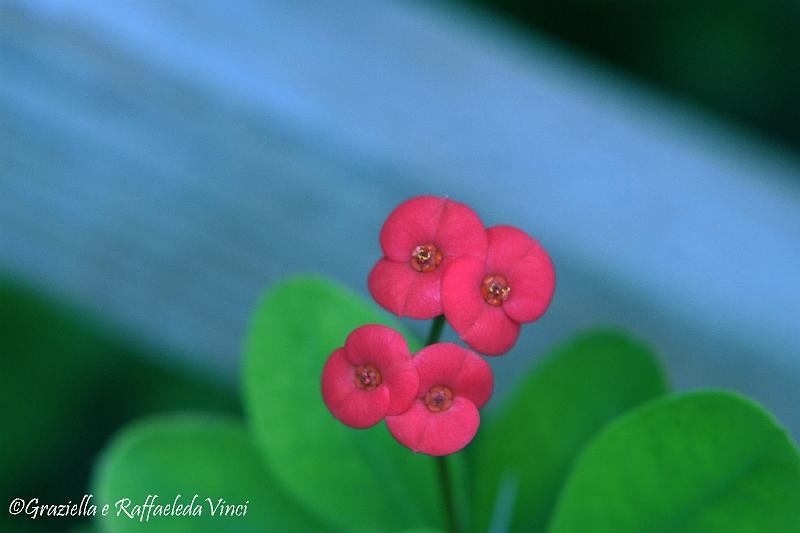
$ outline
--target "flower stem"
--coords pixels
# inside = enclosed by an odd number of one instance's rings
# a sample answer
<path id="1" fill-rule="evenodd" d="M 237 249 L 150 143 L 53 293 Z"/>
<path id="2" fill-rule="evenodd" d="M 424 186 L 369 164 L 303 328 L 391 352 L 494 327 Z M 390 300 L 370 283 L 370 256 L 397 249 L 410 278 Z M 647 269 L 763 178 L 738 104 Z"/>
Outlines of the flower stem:
<path id="1" fill-rule="evenodd" d="M 455 510 L 452 483 L 446 457 L 440 456 L 435 458 L 442 494 L 444 505 L 445 523 L 448 533 L 459 533 Z M 425 345 L 427 346 L 436 343 L 441 336 L 445 321 L 444 315 L 439 315 L 433 319 Z"/>
<path id="2" fill-rule="evenodd" d="M 439 315 L 433 319 L 425 345 L 426 346 L 436 343 L 439 339 L 441 335 L 444 326 L 445 320 L 444 315 Z"/>
<path id="3" fill-rule="evenodd" d="M 459 529 L 457 524 L 452 487 L 452 482 L 450 477 L 446 456 L 437 456 L 436 460 L 444 504 L 446 530 L 450 533 L 458 533 Z"/>

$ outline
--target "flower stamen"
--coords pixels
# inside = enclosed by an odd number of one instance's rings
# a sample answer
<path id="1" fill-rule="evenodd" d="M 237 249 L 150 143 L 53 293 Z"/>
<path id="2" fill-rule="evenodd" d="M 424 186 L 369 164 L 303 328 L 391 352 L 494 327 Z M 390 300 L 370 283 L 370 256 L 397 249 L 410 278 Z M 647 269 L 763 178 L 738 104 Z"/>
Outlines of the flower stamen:
<path id="1" fill-rule="evenodd" d="M 428 409 L 433 412 L 439 412 L 448 410 L 453 402 L 453 393 L 447 386 L 434 386 L 425 395 L 424 402 Z"/>
<path id="2" fill-rule="evenodd" d="M 431 272 L 436 270 L 442 260 L 442 254 L 434 244 L 425 244 L 417 246 L 412 252 L 410 263 L 412 268 L 419 272 Z"/>
<path id="3" fill-rule="evenodd" d="M 355 385 L 360 389 L 370 391 L 378 387 L 382 382 L 382 376 L 379 370 L 372 365 L 361 365 L 355 368 Z"/>
<path id="4" fill-rule="evenodd" d="M 504 276 L 497 274 L 484 276 L 480 287 L 481 293 L 485 301 L 491 305 L 498 306 L 508 299 L 511 289 L 507 280 Z"/>

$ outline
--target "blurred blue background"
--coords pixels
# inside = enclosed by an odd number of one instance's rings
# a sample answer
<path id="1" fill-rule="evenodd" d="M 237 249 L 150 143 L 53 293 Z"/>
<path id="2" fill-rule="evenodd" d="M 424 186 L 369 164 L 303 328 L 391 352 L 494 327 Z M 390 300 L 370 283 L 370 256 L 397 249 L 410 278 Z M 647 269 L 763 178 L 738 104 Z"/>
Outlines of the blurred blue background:
<path id="1" fill-rule="evenodd" d="M 677 389 L 719 385 L 755 396 L 800 438 L 800 161 L 797 159 L 797 100 L 777 95 L 797 83 L 754 74 L 759 58 L 706 36 L 725 55 L 757 63 L 741 71 L 775 89 L 763 92 L 747 77 L 725 78 L 726 70 L 701 81 L 715 90 L 693 91 L 680 65 L 696 49 L 676 48 L 657 75 L 605 44 L 614 34 L 587 35 L 584 41 L 565 21 L 592 14 L 576 8 L 500 14 L 457 2 L 130 2 L 0 0 L 0 272 L 146 348 L 134 356 L 193 370 L 225 386 L 237 383 L 240 346 L 249 313 L 262 289 L 290 273 L 315 271 L 337 279 L 366 296 L 366 276 L 380 252 L 377 238 L 381 223 L 394 206 L 414 194 L 447 195 L 472 205 L 487 224 L 516 224 L 539 238 L 554 258 L 559 282 L 551 311 L 526 329 L 515 351 L 495 361 L 499 397 L 519 370 L 536 364 L 536 354 L 583 327 L 614 323 L 644 337 L 658 348 Z M 775 3 L 772 12 L 797 17 L 797 6 Z M 783 55 L 781 65 L 798 72 L 798 55 Z M 797 40 L 776 41 L 775 50 L 788 52 Z M 24 343 L 2 358 L 26 357 Z"/>

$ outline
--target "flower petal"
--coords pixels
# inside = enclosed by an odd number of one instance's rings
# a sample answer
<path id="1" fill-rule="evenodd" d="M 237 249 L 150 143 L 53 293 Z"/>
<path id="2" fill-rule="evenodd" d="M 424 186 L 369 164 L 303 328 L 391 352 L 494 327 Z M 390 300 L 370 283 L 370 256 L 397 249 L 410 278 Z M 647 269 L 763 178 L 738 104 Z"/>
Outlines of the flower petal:
<path id="1" fill-rule="evenodd" d="M 386 257 L 397 262 L 410 262 L 412 252 L 417 246 L 425 244 L 435 244 L 445 257 L 455 257 L 463 255 L 470 255 L 484 259 L 487 247 L 487 238 L 485 228 L 477 214 L 466 205 L 449 199 L 431 196 L 418 196 L 401 203 L 387 218 L 380 233 L 381 247 Z"/>
<path id="2" fill-rule="evenodd" d="M 390 400 L 387 410 L 387 415 L 396 415 L 405 412 L 418 394 L 419 388 L 419 378 L 416 370 L 410 361 L 402 364 L 396 364 L 386 369 L 383 373 L 384 385 L 389 388 L 390 396 Z"/>
<path id="3" fill-rule="evenodd" d="M 385 325 L 372 324 L 358 327 L 350 333 L 346 340 L 344 349 L 347 360 L 353 367 L 364 364 L 370 364 L 376 367 L 381 374 L 383 384 L 389 391 L 389 404 L 387 408 L 387 414 L 399 414 L 405 411 L 417 395 L 419 386 L 419 378 L 406 342 L 400 333 Z"/>
<path id="4" fill-rule="evenodd" d="M 418 272 L 412 269 L 408 261 L 401 263 L 384 258 L 378 261 L 370 273 L 368 279 L 368 287 L 371 294 L 378 304 L 389 311 L 398 315 L 418 319 L 430 319 L 442 314 L 440 289 L 442 274 L 450 260 L 445 259 L 437 270 L 430 272 Z"/>
<path id="5" fill-rule="evenodd" d="M 480 292 L 480 284 L 487 272 L 484 262 L 470 257 L 462 257 L 453 261 L 447 269 L 442 282 L 442 305 L 445 316 L 450 325 L 471 348 L 486 355 L 500 355 L 511 349 L 516 341 L 520 328 L 519 324 L 508 317 L 502 307 L 487 304 Z"/>
<path id="6" fill-rule="evenodd" d="M 478 408 L 482 407 L 491 396 L 493 388 L 493 377 L 491 368 L 486 361 L 468 349 L 452 343 L 437 343 L 421 349 L 413 358 L 413 362 L 419 374 L 419 398 L 423 398 L 426 392 L 433 387 L 442 385 L 450 388 L 454 395 L 464 397 L 469 400 Z"/>
<path id="7" fill-rule="evenodd" d="M 399 332 L 388 326 L 377 324 L 369 324 L 354 329 L 347 337 L 344 348 L 347 360 L 354 366 L 366 364 L 371 364 L 382 370 L 400 361 L 411 361 L 411 356 L 406 341 Z"/>
<path id="8" fill-rule="evenodd" d="M 488 247 L 486 258 L 486 274 L 500 274 L 507 276 L 517 263 L 528 254 L 532 247 L 539 246 L 537 242 L 521 230 L 513 226 L 501 225 L 487 229 Z"/>
<path id="9" fill-rule="evenodd" d="M 381 247 L 386 257 L 394 261 L 408 263 L 416 246 L 423 244 L 430 244 L 435 241 L 437 229 L 447 199 L 431 196 L 418 196 L 401 203 L 386 219 L 380 233 L 380 239 Z"/>
<path id="10" fill-rule="evenodd" d="M 485 265 L 483 261 L 470 257 L 461 257 L 452 261 L 445 271 L 441 286 L 441 299 L 443 311 L 448 322 L 457 333 L 461 334 L 469 330 L 481 314 L 484 308 L 488 306 L 481 295 L 480 290 L 480 284 L 485 274 Z"/>
<path id="11" fill-rule="evenodd" d="M 389 390 L 385 385 L 381 385 L 374 390 L 368 391 L 357 388 L 354 381 L 355 375 L 355 367 L 346 359 L 344 349 L 339 348 L 330 356 L 323 369 L 321 384 L 323 400 L 328 408 L 334 416 L 343 423 L 354 428 L 366 428 L 374 425 L 384 418 L 387 412 L 389 404 Z"/>
<path id="12" fill-rule="evenodd" d="M 520 325 L 507 316 L 502 307 L 486 304 L 478 318 L 471 327 L 460 335 L 461 339 L 475 350 L 483 354 L 493 356 L 504 354 L 514 346 L 519 335 Z"/>
<path id="13" fill-rule="evenodd" d="M 477 432 L 480 422 L 480 416 L 478 410 L 472 402 L 462 397 L 456 397 L 448 410 L 434 413 L 430 411 L 421 400 L 415 400 L 407 411 L 401 415 L 386 417 L 386 424 L 391 434 L 403 445 L 414 451 L 435 456 L 441 456 L 454 453 L 464 448 L 474 437 Z"/>
<path id="14" fill-rule="evenodd" d="M 504 302 L 502 307 L 508 316 L 515 321 L 523 323 L 537 320 L 547 309 L 553 297 L 555 286 L 555 270 L 548 254 L 537 242 L 534 247 L 529 251 L 527 256 L 518 262 L 509 273 L 508 282 L 511 289 L 508 299 Z"/>
<path id="15" fill-rule="evenodd" d="M 488 243 L 485 227 L 476 213 L 470 208 L 464 204 L 447 199 L 443 208 L 436 232 L 435 244 L 439 247 L 444 257 L 456 257 L 468 255 L 480 259 L 485 259 Z"/>

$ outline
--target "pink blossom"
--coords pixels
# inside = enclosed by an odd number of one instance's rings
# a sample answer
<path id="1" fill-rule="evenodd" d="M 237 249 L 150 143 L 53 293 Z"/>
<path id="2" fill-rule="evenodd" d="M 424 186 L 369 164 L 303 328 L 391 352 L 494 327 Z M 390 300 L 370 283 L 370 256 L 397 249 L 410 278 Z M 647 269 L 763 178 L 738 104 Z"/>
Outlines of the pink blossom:
<path id="1" fill-rule="evenodd" d="M 519 229 L 509 226 L 496 226 L 487 230 L 488 247 L 485 259 L 470 256 L 457 258 L 449 265 L 442 283 L 442 305 L 446 319 L 451 326 L 469 346 L 479 352 L 489 355 L 500 355 L 511 349 L 516 342 L 520 329 L 520 324 L 536 320 L 545 312 L 553 296 L 555 285 L 555 273 L 550 257 L 538 242 Z"/>
<path id="2" fill-rule="evenodd" d="M 324 366 L 321 385 L 323 400 L 333 415 L 346 425 L 356 428 L 365 428 L 376 424 L 387 415 L 395 415 L 405 412 L 417 394 L 419 381 L 417 371 L 412 363 L 411 354 L 403 337 L 394 329 L 381 325 L 365 325 L 352 331 L 346 339 L 344 347 L 335 350 Z"/>
<path id="3" fill-rule="evenodd" d="M 412 360 L 419 374 L 419 391 L 407 411 L 398 415 L 386 417 L 387 426 L 392 435 L 402 444 L 414 451 L 436 456 L 452 454 L 466 446 L 476 434 L 480 421 L 478 409 L 486 403 L 492 394 L 493 380 L 491 368 L 481 357 L 467 349 L 451 343 L 437 343 L 420 350 Z"/>
<path id="4" fill-rule="evenodd" d="M 486 231 L 478 216 L 467 206 L 449 199 L 430 196 L 418 196 L 400 204 L 387 218 L 380 233 L 380 243 L 384 255 L 373 268 L 368 279 L 368 288 L 374 299 L 384 308 L 398 315 L 419 319 L 428 319 L 442 314 L 440 291 L 442 274 L 453 260 L 460 257 L 484 258 L 487 246 Z"/>

